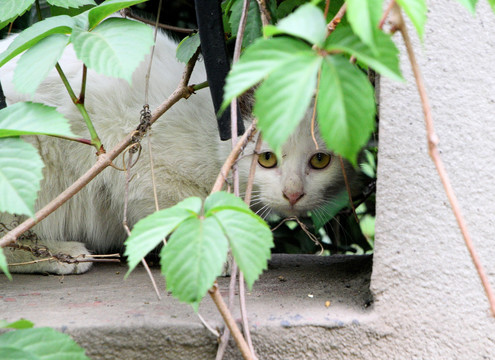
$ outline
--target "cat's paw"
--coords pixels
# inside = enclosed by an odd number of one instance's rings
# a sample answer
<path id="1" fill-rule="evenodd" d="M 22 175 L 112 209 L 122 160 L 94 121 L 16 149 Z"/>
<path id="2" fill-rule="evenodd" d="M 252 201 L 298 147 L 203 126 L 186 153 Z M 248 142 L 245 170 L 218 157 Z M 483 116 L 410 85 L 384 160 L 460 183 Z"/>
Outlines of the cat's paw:
<path id="1" fill-rule="evenodd" d="M 80 259 L 80 260 L 84 259 L 87 255 L 91 255 L 84 244 L 79 242 L 59 242 L 56 244 L 56 248 L 52 246 L 50 250 L 52 254 L 61 255 L 62 259 L 64 255 L 68 255 L 76 260 Z M 62 261 L 54 261 L 50 263 L 51 268 L 45 272 L 56 274 L 64 275 L 73 274 L 81 274 L 87 272 L 92 266 L 92 262 L 78 262 L 70 263 Z"/>
<path id="2" fill-rule="evenodd" d="M 23 243 L 24 246 L 29 246 L 35 252 L 42 253 L 47 251 L 54 256 L 50 258 L 46 256 L 36 256 L 32 253 L 28 251 L 17 249 L 10 249 L 6 248 L 5 254 L 9 265 L 9 271 L 13 273 L 46 273 L 63 275 L 74 274 L 81 274 L 87 272 L 92 266 L 92 262 L 72 262 L 73 260 L 84 259 L 84 256 L 91 255 L 83 243 L 75 242 L 47 242 L 43 244 L 28 244 Z"/>

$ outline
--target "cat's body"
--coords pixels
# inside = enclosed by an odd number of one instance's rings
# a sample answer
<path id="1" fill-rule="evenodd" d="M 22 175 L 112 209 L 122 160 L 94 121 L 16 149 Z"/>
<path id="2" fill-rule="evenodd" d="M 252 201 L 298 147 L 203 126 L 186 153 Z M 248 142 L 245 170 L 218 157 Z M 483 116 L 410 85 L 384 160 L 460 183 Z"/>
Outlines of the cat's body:
<path id="1" fill-rule="evenodd" d="M 175 105 L 152 126 L 151 139 L 160 208 L 170 207 L 188 196 L 205 197 L 209 192 L 230 149 L 230 142 L 219 141 L 216 119 L 208 90 L 202 90 Z M 124 215 L 125 173 L 108 167 L 70 201 L 33 228 L 40 243 L 47 246 L 52 253 L 63 252 L 75 255 L 91 252 L 102 253 L 121 248 L 126 236 L 122 223 Z M 319 170 L 310 167 L 310 158 L 318 153 L 329 153 L 321 140 L 317 151 L 310 134 L 309 122 L 306 118 L 282 150 L 283 158 L 277 167 L 269 168 L 258 165 L 255 181 L 255 202 L 261 201 L 259 208 L 266 204 L 281 215 L 302 215 L 326 202 L 344 188 L 340 165 L 336 158 L 332 158 L 329 165 Z M 134 73 L 132 87 L 122 80 L 105 77 L 88 70 L 85 105 L 105 148 L 110 149 L 137 126 L 144 101 L 145 77 L 149 56 Z M 95 148 L 80 143 L 44 136 L 25 138 L 37 147 L 45 164 L 44 175 L 36 208 L 40 208 L 68 187 L 96 161 Z M 30 100 L 54 106 L 70 120 L 73 133 L 89 139 L 89 134 L 79 112 L 71 101 L 57 73 L 53 71 L 38 89 L 34 98 L 18 94 L 13 87 L 12 80 L 15 60 L 0 68 L 0 79 L 8 104 Z M 176 44 L 164 35 L 159 33 L 152 67 L 149 94 L 150 109 L 153 109 L 171 94 L 179 82 L 184 66 L 175 59 Z M 129 185 L 127 221 L 131 228 L 139 219 L 155 211 L 148 148 L 145 139 L 139 160 L 132 169 L 133 178 Z M 10 270 L 20 272 L 78 273 L 88 271 L 89 262 L 76 265 L 53 262 L 42 262 L 25 266 L 11 266 Z M 67 48 L 60 63 L 75 92 L 79 92 L 82 75 L 82 65 L 71 48 Z M 239 164 L 241 183 L 247 178 L 254 144 L 250 144 Z M 10 264 L 28 260 L 24 251 L 5 249 Z M 198 62 L 189 83 L 199 83 L 206 80 L 203 62 Z M 9 227 L 13 217 L 4 214 L 0 216 L 0 222 Z M 5 50 L 10 40 L 0 41 L 0 52 Z M 113 163 L 122 168 L 122 155 Z M 264 144 L 261 153 L 271 150 Z"/>

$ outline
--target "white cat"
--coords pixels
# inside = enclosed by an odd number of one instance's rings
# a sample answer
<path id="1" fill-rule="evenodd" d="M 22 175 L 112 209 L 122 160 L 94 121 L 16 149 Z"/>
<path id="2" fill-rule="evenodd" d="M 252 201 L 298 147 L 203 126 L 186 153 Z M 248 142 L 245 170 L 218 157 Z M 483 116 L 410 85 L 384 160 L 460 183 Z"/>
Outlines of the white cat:
<path id="1" fill-rule="evenodd" d="M 160 208 L 170 207 L 188 196 L 207 196 L 230 149 L 230 142 L 220 142 L 217 125 L 209 90 L 201 90 L 186 100 L 181 100 L 153 125 L 151 139 Z M 255 195 L 253 201 L 266 216 L 268 209 L 285 216 L 303 215 L 327 202 L 345 187 L 338 157 L 334 157 L 318 137 L 319 151 L 310 136 L 309 114 L 284 146 L 281 159 L 277 159 L 268 146 L 263 144 L 255 178 Z M 67 253 L 75 256 L 91 252 L 102 253 L 121 248 L 126 236 L 122 223 L 124 203 L 125 173 L 112 168 L 107 168 L 67 203 L 33 228 L 40 244 L 47 246 L 52 253 Z M 144 101 L 145 79 L 149 56 L 134 73 L 131 87 L 123 80 L 106 77 L 89 71 L 85 103 L 89 114 L 106 149 L 110 149 L 137 126 Z M 45 164 L 44 175 L 36 207 L 40 208 L 69 186 L 95 162 L 95 148 L 80 143 L 44 136 L 24 137 L 37 147 Z M 33 99 L 16 92 L 12 83 L 15 60 L 0 68 L 0 79 L 8 104 L 30 100 L 54 106 L 70 120 L 73 133 L 89 138 L 84 121 L 70 99 L 57 73 L 53 71 L 41 85 Z M 152 67 L 149 94 L 150 110 L 154 108 L 170 95 L 179 82 L 184 66 L 175 59 L 176 44 L 163 34 L 159 33 Z M 154 206 L 150 166 L 146 144 L 143 140 L 143 152 L 132 170 L 134 177 L 129 186 L 127 219 L 131 228 L 140 219 L 154 211 Z M 9 267 L 12 272 L 46 272 L 62 274 L 83 273 L 91 267 L 90 263 L 70 264 L 54 262 L 41 262 L 36 264 Z M 59 63 L 76 93 L 81 89 L 82 64 L 75 56 L 73 49 L 68 47 Z M 251 142 L 239 164 L 242 187 L 248 174 L 254 146 Z M 26 251 L 5 249 L 9 263 L 29 261 L 33 257 Z M 207 80 L 203 63 L 198 62 L 189 83 L 199 83 Z M 13 220 L 11 215 L 2 214 L 0 221 L 8 227 Z M 0 42 L 0 52 L 5 50 L 12 39 Z M 115 165 L 122 166 L 122 156 L 116 158 Z M 348 168 L 349 177 L 355 176 L 352 170 Z"/>

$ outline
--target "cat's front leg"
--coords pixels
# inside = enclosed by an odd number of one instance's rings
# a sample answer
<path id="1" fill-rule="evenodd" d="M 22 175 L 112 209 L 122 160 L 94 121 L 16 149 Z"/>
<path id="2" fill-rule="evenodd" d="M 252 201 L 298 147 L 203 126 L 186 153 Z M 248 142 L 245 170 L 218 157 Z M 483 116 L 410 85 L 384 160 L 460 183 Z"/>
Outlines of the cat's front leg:
<path id="1" fill-rule="evenodd" d="M 92 262 L 79 262 L 78 260 L 84 259 L 90 253 L 84 244 L 79 242 L 31 240 L 23 239 L 19 241 L 12 247 L 3 248 L 9 265 L 9 271 L 13 273 L 45 273 L 65 275 L 70 274 L 80 274 L 88 271 L 92 267 Z"/>

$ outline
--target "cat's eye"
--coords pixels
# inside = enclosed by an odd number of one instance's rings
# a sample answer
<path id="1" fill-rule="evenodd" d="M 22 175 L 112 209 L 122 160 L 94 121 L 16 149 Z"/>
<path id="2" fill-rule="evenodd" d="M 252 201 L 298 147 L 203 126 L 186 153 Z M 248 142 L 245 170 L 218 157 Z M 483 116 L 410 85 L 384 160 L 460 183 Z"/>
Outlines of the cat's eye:
<path id="1" fill-rule="evenodd" d="M 276 166 L 277 164 L 277 158 L 275 154 L 271 152 L 264 152 L 259 155 L 258 162 L 262 167 L 267 168 L 272 168 Z"/>
<path id="2" fill-rule="evenodd" d="M 310 162 L 309 161 L 310 165 L 313 169 L 323 169 L 329 165 L 331 158 L 330 154 L 324 153 L 316 153 L 311 157 Z"/>

